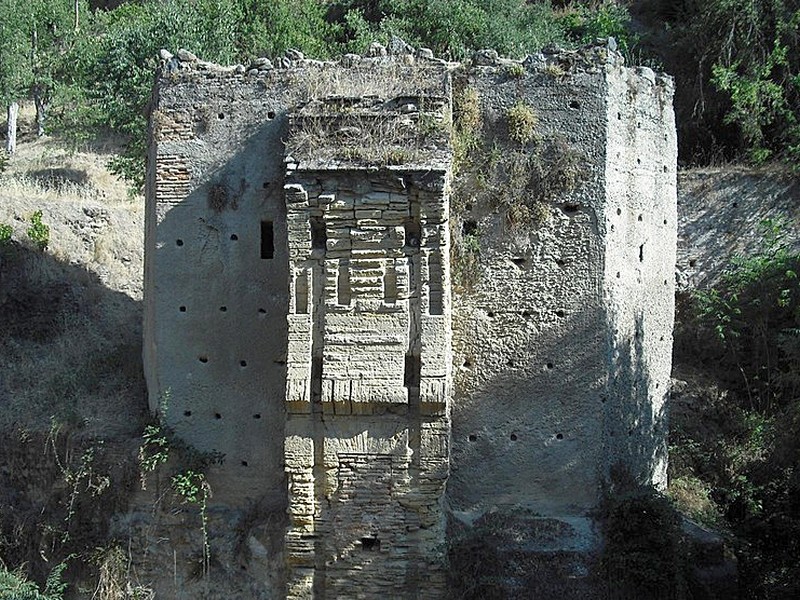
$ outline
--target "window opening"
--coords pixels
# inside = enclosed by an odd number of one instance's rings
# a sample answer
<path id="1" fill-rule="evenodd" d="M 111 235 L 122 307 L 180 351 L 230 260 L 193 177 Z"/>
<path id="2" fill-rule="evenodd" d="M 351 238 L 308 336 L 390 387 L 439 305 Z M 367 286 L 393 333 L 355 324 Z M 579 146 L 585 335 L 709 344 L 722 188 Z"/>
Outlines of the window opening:
<path id="1" fill-rule="evenodd" d="M 273 221 L 261 221 L 261 259 L 272 259 L 274 256 L 274 238 Z"/>

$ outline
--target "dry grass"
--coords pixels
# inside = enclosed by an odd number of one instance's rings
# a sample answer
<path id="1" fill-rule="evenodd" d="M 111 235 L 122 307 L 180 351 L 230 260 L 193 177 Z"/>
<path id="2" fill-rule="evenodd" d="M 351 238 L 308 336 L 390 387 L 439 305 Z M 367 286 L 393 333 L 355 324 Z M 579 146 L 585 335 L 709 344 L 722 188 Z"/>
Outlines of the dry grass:
<path id="1" fill-rule="evenodd" d="M 689 475 L 675 478 L 669 482 L 668 494 L 680 512 L 687 515 L 696 521 L 711 526 L 718 526 L 722 520 L 719 508 L 710 496 L 711 490 L 703 481 L 696 477 Z"/>
<path id="2" fill-rule="evenodd" d="M 98 569 L 98 584 L 90 600 L 154 600 L 155 592 L 148 587 L 132 583 L 131 558 L 120 546 L 112 546 L 105 549 L 98 550 L 93 561 Z"/>
<path id="3" fill-rule="evenodd" d="M 299 102 L 332 97 L 364 97 L 373 96 L 384 99 L 389 99 L 401 96 L 445 96 L 446 76 L 444 70 L 440 67 L 412 64 L 394 63 L 390 65 L 360 66 L 356 69 L 331 69 L 322 76 L 319 71 L 309 68 L 295 73 L 291 86 Z"/>
<path id="4" fill-rule="evenodd" d="M 41 200 L 81 201 L 92 200 L 113 204 L 127 203 L 132 200 L 126 183 L 109 172 L 106 165 L 111 155 L 71 149 L 50 137 L 18 145 L 18 152 L 10 157 L 8 167 L 0 179 L 0 189 L 4 195 L 17 196 L 34 196 Z"/>
<path id="5" fill-rule="evenodd" d="M 0 178 L 0 223 L 11 226 L 13 243 L 6 246 L 0 259 L 0 396 L 4 407 L 0 425 L 24 425 L 33 429 L 48 428 L 51 416 L 85 426 L 99 434 L 136 425 L 143 403 L 143 385 L 141 371 L 141 310 L 143 251 L 143 202 L 129 197 L 126 186 L 104 168 L 108 156 L 85 152 L 72 152 L 50 138 L 20 143 L 8 169 Z M 43 252 L 30 245 L 26 232 L 35 211 L 42 211 L 42 222 L 50 228 L 49 245 Z"/>

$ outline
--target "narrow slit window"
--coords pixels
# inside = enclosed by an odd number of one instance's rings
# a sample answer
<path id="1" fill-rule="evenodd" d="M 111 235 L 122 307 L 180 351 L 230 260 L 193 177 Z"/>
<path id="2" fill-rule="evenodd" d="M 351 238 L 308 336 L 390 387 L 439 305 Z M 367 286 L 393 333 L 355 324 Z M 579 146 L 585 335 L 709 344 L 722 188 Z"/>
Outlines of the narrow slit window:
<path id="1" fill-rule="evenodd" d="M 419 355 L 411 354 L 406 354 L 405 358 L 404 375 L 404 387 L 410 389 L 419 388 L 421 380 L 421 358 Z"/>
<path id="2" fill-rule="evenodd" d="M 411 218 L 404 221 L 405 243 L 406 247 L 410 249 L 417 249 L 420 247 L 422 234 L 421 228 L 421 224 L 418 218 Z"/>
<path id="3" fill-rule="evenodd" d="M 429 315 L 443 315 L 443 271 L 441 261 L 441 255 L 437 252 L 431 252 L 428 263 L 429 270 Z"/>
<path id="4" fill-rule="evenodd" d="M 350 266 L 349 260 L 341 260 L 339 263 L 337 283 L 338 301 L 338 305 L 349 306 L 351 302 Z"/>
<path id="5" fill-rule="evenodd" d="M 295 286 L 296 309 L 295 310 L 296 314 L 308 314 L 308 294 L 309 290 L 308 281 L 308 273 L 304 270 L 297 275 Z"/>
<path id="6" fill-rule="evenodd" d="M 261 259 L 272 259 L 274 256 L 274 230 L 272 221 L 261 221 Z"/>
<path id="7" fill-rule="evenodd" d="M 312 249 L 321 250 L 325 251 L 327 248 L 327 234 L 325 221 L 320 217 L 311 217 L 310 220 L 311 238 L 312 242 Z"/>
<path id="8" fill-rule="evenodd" d="M 396 273 L 394 261 L 390 260 L 386 267 L 386 270 L 384 274 L 384 301 L 388 304 L 395 304 L 397 301 L 398 290 L 397 292 L 397 273 Z"/>

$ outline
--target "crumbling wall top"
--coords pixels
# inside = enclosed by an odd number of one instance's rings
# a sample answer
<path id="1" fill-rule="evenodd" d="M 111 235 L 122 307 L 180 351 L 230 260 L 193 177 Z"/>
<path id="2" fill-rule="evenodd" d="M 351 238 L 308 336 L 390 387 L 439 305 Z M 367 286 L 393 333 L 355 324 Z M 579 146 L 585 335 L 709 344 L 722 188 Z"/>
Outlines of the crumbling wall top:
<path id="1" fill-rule="evenodd" d="M 594 43 L 570 50 L 551 44 L 521 60 L 501 57 L 494 49 L 477 50 L 466 62 L 455 62 L 436 57 L 429 48 L 415 48 L 394 36 L 387 47 L 373 41 L 362 55 L 349 53 L 334 60 L 324 61 L 306 58 L 299 50 L 291 49 L 275 59 L 264 57 L 254 59 L 249 65 L 222 66 L 202 60 L 189 51 L 181 49 L 174 55 L 166 50 L 159 51 L 162 62 L 162 80 L 174 81 L 231 77 L 249 80 L 267 77 L 275 71 L 350 69 L 357 75 L 333 81 L 322 81 L 318 78 L 304 82 L 302 77 L 296 82 L 309 93 L 306 98 L 344 95 L 349 85 L 354 92 L 361 87 L 362 93 L 353 95 L 381 94 L 383 98 L 398 94 L 398 88 L 418 87 L 421 92 L 434 81 L 419 76 L 458 68 L 504 71 L 518 77 L 523 73 L 545 73 L 559 77 L 579 73 L 597 73 L 623 67 L 625 62 L 613 37 L 596 39 Z M 635 67 L 636 73 L 653 84 L 674 88 L 672 78 L 664 73 L 656 73 L 647 67 Z M 371 77 L 359 77 L 357 73 L 367 74 L 376 69 L 394 70 L 399 77 L 381 78 L 387 87 L 381 88 Z M 307 87 L 313 80 L 322 87 L 315 90 Z M 417 75 L 409 79 L 409 67 L 413 67 Z"/>

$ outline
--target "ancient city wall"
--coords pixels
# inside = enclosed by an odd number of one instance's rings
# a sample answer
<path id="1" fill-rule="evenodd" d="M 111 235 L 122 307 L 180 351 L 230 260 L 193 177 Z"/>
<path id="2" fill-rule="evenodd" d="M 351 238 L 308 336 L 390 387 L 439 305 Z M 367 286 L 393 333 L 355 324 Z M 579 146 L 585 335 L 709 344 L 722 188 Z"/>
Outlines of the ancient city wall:
<path id="1" fill-rule="evenodd" d="M 605 45 L 533 55 L 520 64 L 483 51 L 470 66 L 447 63 L 401 46 L 393 57 L 375 44 L 367 57 L 348 55 L 336 63 L 320 63 L 289 52 L 275 68 L 266 58 L 246 67 L 221 68 L 184 54 L 167 57 L 154 96 L 148 181 L 145 361 L 152 409 L 161 409 L 180 436 L 199 450 L 222 452 L 226 461 L 210 473 L 218 504 L 236 508 L 265 495 L 286 514 L 285 533 L 270 543 L 283 549 L 285 569 L 274 576 L 272 594 L 296 597 L 401 595 L 440 598 L 445 591 L 444 553 L 448 515 L 468 524 L 490 509 L 522 507 L 545 517 L 585 519 L 620 470 L 642 481 L 662 484 L 666 465 L 663 405 L 670 364 L 675 242 L 675 138 L 670 79 L 624 68 L 619 55 Z"/>

